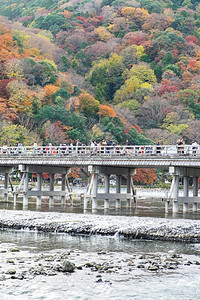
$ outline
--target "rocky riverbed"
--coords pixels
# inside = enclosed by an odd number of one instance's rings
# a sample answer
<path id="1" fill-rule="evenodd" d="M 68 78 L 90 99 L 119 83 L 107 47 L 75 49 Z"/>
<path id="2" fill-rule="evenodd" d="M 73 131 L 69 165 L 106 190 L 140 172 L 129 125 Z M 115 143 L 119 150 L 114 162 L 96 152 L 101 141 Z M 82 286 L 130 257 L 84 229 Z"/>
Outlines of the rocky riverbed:
<path id="1" fill-rule="evenodd" d="M 8 248 L 0 246 L 1 263 L 0 268 L 0 286 L 4 284 L 6 280 L 30 280 L 38 276 L 55 276 L 61 274 L 65 274 L 66 276 L 74 272 L 79 273 L 79 277 L 83 274 L 84 276 L 89 275 L 96 282 L 107 282 L 111 284 L 113 280 L 120 280 L 124 279 L 128 280 L 135 276 L 147 275 L 151 273 L 157 274 L 172 273 L 186 266 L 199 268 L 200 264 L 200 260 L 196 258 L 192 259 L 175 253 L 155 253 L 137 254 L 123 253 L 123 255 L 119 252 L 100 251 L 96 253 L 86 253 L 79 250 L 67 251 L 60 250 L 34 254 L 34 253 L 24 251 L 17 248 Z"/>
<path id="2" fill-rule="evenodd" d="M 45 212 L 0 210 L 0 300 L 10 300 L 67 299 L 71 300 L 78 299 L 83 300 L 104 299 L 108 300 L 115 299 L 160 299 L 167 300 L 170 293 L 170 299 L 174 300 L 179 299 L 199 299 L 199 292 L 198 285 L 200 273 L 200 246 L 199 241 L 200 221 L 196 220 L 157 218 L 146 217 L 118 216 Z"/>
<path id="3" fill-rule="evenodd" d="M 117 235 L 122 238 L 151 240 L 172 241 L 191 243 L 200 243 L 200 220 L 178 219 L 168 219 L 145 217 L 114 216 L 102 215 L 80 214 L 61 213 L 51 212 L 16 211 L 0 210 L 0 228 L 5 229 L 27 229 L 42 232 L 51 232 L 64 233 L 72 235 L 103 235 L 112 236 Z"/>

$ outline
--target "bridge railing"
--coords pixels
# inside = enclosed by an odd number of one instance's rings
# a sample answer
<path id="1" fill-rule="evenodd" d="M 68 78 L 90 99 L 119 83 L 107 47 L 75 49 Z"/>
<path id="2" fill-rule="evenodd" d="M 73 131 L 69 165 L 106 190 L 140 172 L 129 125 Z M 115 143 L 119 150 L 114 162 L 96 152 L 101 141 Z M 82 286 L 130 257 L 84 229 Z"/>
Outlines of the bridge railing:
<path id="1" fill-rule="evenodd" d="M 179 145 L 181 146 L 173 145 L 127 145 L 123 146 L 119 145 L 110 145 L 104 146 L 100 145 L 92 146 L 83 146 L 85 145 L 77 146 L 55 146 L 39 146 L 35 147 L 31 146 L 26 146 L 8 147 L 6 146 L 0 147 L 0 157 L 14 156 L 12 157 L 21 156 L 123 156 L 131 157 L 134 156 L 200 156 L 200 146 L 186 145 Z"/>

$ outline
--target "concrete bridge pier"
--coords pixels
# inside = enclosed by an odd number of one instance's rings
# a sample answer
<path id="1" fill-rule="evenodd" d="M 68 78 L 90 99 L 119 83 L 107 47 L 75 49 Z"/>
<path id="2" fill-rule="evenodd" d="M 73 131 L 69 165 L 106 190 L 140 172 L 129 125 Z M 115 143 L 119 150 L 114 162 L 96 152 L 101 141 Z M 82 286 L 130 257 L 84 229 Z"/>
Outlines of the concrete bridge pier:
<path id="1" fill-rule="evenodd" d="M 183 179 L 183 189 L 184 187 L 183 194 L 185 198 L 186 196 L 186 199 L 189 195 L 189 178 L 188 176 L 184 176 Z M 186 202 L 187 203 L 183 203 L 183 213 L 189 212 L 188 211 L 188 203 Z"/>
<path id="2" fill-rule="evenodd" d="M 131 175 L 131 188 L 132 200 L 133 208 L 136 209 L 137 205 L 136 191 L 134 185 L 133 181 L 133 177 Z"/>
<path id="3" fill-rule="evenodd" d="M 109 195 L 108 196 L 108 198 L 106 199 L 104 199 L 104 209 L 108 210 L 109 208 L 109 200 L 110 184 L 110 174 L 106 174 L 104 175 L 105 189 L 105 194 Z"/>
<path id="4" fill-rule="evenodd" d="M 84 197 L 84 211 L 86 211 L 88 207 L 88 198 L 91 198 L 92 200 L 92 195 L 91 197 L 92 192 L 94 177 L 94 173 L 91 165 L 90 167 L 89 165 L 88 170 L 90 173 L 91 171 L 91 178 L 87 188 L 87 191 Z"/>
<path id="5" fill-rule="evenodd" d="M 28 179 L 28 172 L 24 172 L 24 188 L 23 203 L 23 209 L 27 209 L 28 207 L 28 192 L 29 188 Z"/>
<path id="6" fill-rule="evenodd" d="M 66 189 L 66 174 L 62 174 L 62 178 L 61 189 L 64 193 Z M 61 196 L 61 205 L 64 206 L 66 201 L 66 199 L 65 195 L 63 196 Z"/>
<path id="7" fill-rule="evenodd" d="M 54 205 L 54 194 L 53 196 L 54 188 L 54 178 L 55 174 L 54 173 L 50 173 L 50 193 L 51 191 L 49 198 L 49 207 L 53 207 Z"/>
<path id="8" fill-rule="evenodd" d="M 173 197 L 174 195 L 173 206 L 173 213 L 178 213 L 179 207 L 178 201 L 179 193 L 179 175 L 175 174 L 174 177 L 175 177 L 174 180 L 174 193 Z"/>
<path id="9" fill-rule="evenodd" d="M 167 214 L 169 210 L 169 204 L 170 202 L 167 198 L 165 201 L 165 213 Z"/>
<path id="10" fill-rule="evenodd" d="M 188 208 L 189 204 L 192 204 L 192 211 L 195 212 L 196 212 L 198 207 L 198 203 L 200 203 L 200 197 L 198 197 L 198 178 L 200 175 L 200 169 L 196 168 L 194 168 L 180 167 L 180 173 L 183 177 L 184 190 L 183 197 L 179 197 L 179 202 L 183 203 L 183 213 L 188 212 Z M 192 177 L 193 179 L 193 195 L 191 196 L 189 196 L 189 178 Z"/>
<path id="11" fill-rule="evenodd" d="M 198 197 L 198 177 L 193 177 L 193 197 Z M 194 201 L 193 206 L 192 208 L 193 212 L 197 212 L 198 208 L 198 204 L 199 203 L 195 202 Z"/>
<path id="12" fill-rule="evenodd" d="M 16 208 L 17 200 L 17 186 L 14 186 L 13 195 L 14 201 L 13 199 L 14 207 L 15 208 Z"/>
<path id="13" fill-rule="evenodd" d="M 127 201 L 126 199 L 127 205 L 126 203 L 127 209 L 131 207 L 131 198 L 132 197 L 128 198 L 128 195 L 131 195 L 131 181 L 130 168 L 129 170 L 129 174 L 127 176 Z"/>
<path id="14" fill-rule="evenodd" d="M 9 179 L 9 175 L 13 170 L 14 169 L 10 166 L 1 166 L 0 169 L 0 173 L 4 174 L 4 188 L 0 190 L 0 192 L 3 197 L 5 202 L 9 201 L 8 200 L 8 191 Z"/>
<path id="15" fill-rule="evenodd" d="M 192 204 L 193 212 L 196 212 L 198 207 L 198 203 L 200 203 L 200 197 L 198 197 L 198 178 L 200 175 L 200 169 L 196 168 L 180 167 L 170 167 L 169 170 L 170 174 L 173 175 L 172 185 L 169 193 L 173 192 L 173 213 L 179 212 L 178 211 L 178 205 L 181 204 L 183 205 L 183 213 L 187 213 L 189 208 L 189 204 Z M 183 176 L 183 197 L 179 196 L 179 178 Z M 192 177 L 193 179 L 193 195 L 189 197 L 189 178 Z"/>
<path id="16" fill-rule="evenodd" d="M 87 194 L 84 201 L 84 210 L 88 209 L 87 208 L 87 198 L 92 198 L 92 209 L 97 209 L 98 200 L 104 200 L 104 209 L 107 210 L 110 208 L 110 201 L 113 200 L 115 201 L 115 207 L 120 209 L 122 200 L 126 200 L 126 203 L 129 208 L 131 207 L 131 201 L 133 196 L 131 192 L 131 178 L 134 173 L 135 175 L 135 169 L 133 168 L 102 166 L 94 166 L 90 165 L 92 166 L 88 166 L 88 171 L 92 174 L 90 183 L 88 187 Z M 98 174 L 103 174 L 105 181 L 105 189 L 104 193 L 98 193 Z M 110 175 L 113 174 L 117 176 L 116 189 L 116 193 L 110 193 Z M 127 177 L 127 192 L 122 194 L 121 191 L 121 176 L 123 175 Z"/>
<path id="17" fill-rule="evenodd" d="M 84 210 L 85 212 L 88 208 L 88 201 L 89 197 L 91 200 L 92 210 L 94 213 L 97 209 L 97 201 L 98 187 L 98 183 L 99 167 L 97 166 L 88 165 L 88 170 L 91 174 L 91 178 L 88 186 L 87 191 L 84 197 Z"/>
<path id="18" fill-rule="evenodd" d="M 41 173 L 37 173 L 37 190 L 39 194 L 37 196 L 36 207 L 39 209 L 41 206 L 41 199 L 42 183 L 42 173 L 40 172 Z"/>
<path id="19" fill-rule="evenodd" d="M 92 210 L 94 213 L 97 209 L 97 200 L 96 196 L 98 192 L 98 173 L 96 172 L 92 175 L 94 176 L 93 180 L 92 195 Z"/>
<path id="20" fill-rule="evenodd" d="M 7 202 L 8 200 L 8 172 L 5 172 L 4 177 L 5 175 L 4 184 L 4 191 L 5 189 L 4 197 L 4 201 Z"/>
<path id="21" fill-rule="evenodd" d="M 42 196 L 49 197 L 49 207 L 53 207 L 54 205 L 54 197 L 61 197 L 61 203 L 63 203 L 64 205 L 66 195 L 66 190 L 65 192 L 66 184 L 66 176 L 70 171 L 70 167 L 51 166 L 29 165 L 19 165 L 19 170 L 23 173 L 22 180 L 21 182 L 18 190 L 19 190 L 23 180 L 24 186 L 23 207 L 24 209 L 28 207 L 28 198 L 31 197 L 36 197 L 36 207 L 39 209 L 41 206 L 41 200 Z M 30 173 L 37 173 L 37 189 L 35 190 L 29 190 L 28 175 Z M 49 173 L 50 175 L 50 186 L 49 191 L 42 190 L 42 173 Z M 54 178 L 55 174 L 62 174 L 62 180 L 61 191 L 55 191 L 54 186 Z M 70 194 L 69 188 L 68 186 L 68 191 L 67 193 Z"/>
<path id="22" fill-rule="evenodd" d="M 116 193 L 119 193 L 120 195 L 121 191 L 121 175 L 116 175 Z M 117 198 L 116 201 L 116 209 L 120 209 L 121 207 L 121 202 L 120 198 Z"/>

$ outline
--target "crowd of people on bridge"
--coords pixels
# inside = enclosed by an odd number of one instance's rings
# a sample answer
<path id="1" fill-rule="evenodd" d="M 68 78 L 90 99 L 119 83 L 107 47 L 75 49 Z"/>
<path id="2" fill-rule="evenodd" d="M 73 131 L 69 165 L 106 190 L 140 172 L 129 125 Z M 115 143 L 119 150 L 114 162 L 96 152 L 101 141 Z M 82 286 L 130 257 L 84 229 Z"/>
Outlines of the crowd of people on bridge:
<path id="1" fill-rule="evenodd" d="M 52 143 L 48 143 L 47 146 L 44 142 L 42 145 L 38 145 L 36 141 L 33 145 L 34 146 L 24 146 L 20 143 L 16 144 L 15 146 L 11 146 L 10 144 L 9 148 L 5 142 L 1 148 L 1 153 L 4 154 L 22 154 L 26 152 L 28 150 L 32 150 L 33 155 L 34 154 L 71 154 L 75 152 L 79 154 L 84 154 L 88 148 L 88 146 L 83 142 L 79 142 L 81 141 L 77 140 L 76 143 L 71 143 L 73 142 L 60 144 L 59 146 L 52 145 Z M 105 150 L 109 152 L 111 148 L 116 148 L 118 146 L 119 148 L 119 143 L 117 143 L 110 141 L 103 140 L 101 143 L 95 141 L 91 141 L 89 148 L 92 153 L 104 151 L 102 152 L 103 154 Z M 131 144 L 129 143 L 127 142 L 127 144 Z"/>
<path id="2" fill-rule="evenodd" d="M 4 154 L 17 155 L 15 154 L 31 153 L 35 155 L 40 155 L 38 154 L 47 155 L 53 155 L 57 154 L 62 155 L 68 155 L 77 154 L 81 155 L 90 153 L 91 155 L 98 154 L 113 154 L 124 155 L 128 153 L 131 153 L 135 155 L 141 154 L 152 155 L 160 155 L 167 154 L 168 147 L 164 145 L 161 145 L 159 140 L 155 146 L 141 146 L 133 145 L 127 140 L 125 145 L 120 145 L 120 144 L 110 140 L 102 140 L 101 142 L 97 142 L 93 139 L 88 147 L 85 143 L 78 140 L 74 143 L 71 142 L 67 143 L 63 143 L 58 146 L 52 145 L 51 143 L 39 145 L 35 142 L 31 147 L 24 146 L 20 143 L 14 146 L 7 146 L 5 142 L 1 148 L 1 153 Z M 188 146 L 186 147 L 182 138 L 176 142 L 176 150 L 178 155 L 182 155 L 187 154 Z M 194 155 L 198 154 L 199 146 L 196 141 L 190 146 L 190 154 Z"/>

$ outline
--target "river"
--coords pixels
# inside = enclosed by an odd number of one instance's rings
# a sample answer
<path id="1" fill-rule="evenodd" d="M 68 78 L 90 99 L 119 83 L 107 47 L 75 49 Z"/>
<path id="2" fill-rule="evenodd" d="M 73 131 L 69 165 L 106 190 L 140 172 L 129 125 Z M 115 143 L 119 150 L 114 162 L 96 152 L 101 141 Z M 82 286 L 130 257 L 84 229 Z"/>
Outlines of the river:
<path id="1" fill-rule="evenodd" d="M 1 221 L 5 224 L 21 223 L 25 225 L 19 230 L 1 228 L 0 235 L 0 300 L 25 299 L 43 299 L 96 300 L 153 299 L 171 300 L 184 299 L 200 299 L 199 281 L 200 273 L 200 243 L 191 243 L 129 239 L 120 235 L 117 230 L 115 234 L 108 234 L 103 236 L 98 234 L 79 235 L 54 232 L 41 232 L 35 229 L 35 224 L 52 226 L 58 223 L 64 224 L 68 222 L 72 227 L 78 224 L 89 224 L 93 233 L 95 228 L 114 228 L 119 227 L 122 232 L 127 227 L 145 226 L 144 227 L 156 226 L 160 229 L 169 225 L 176 229 L 196 226 L 196 234 L 199 234 L 200 222 L 199 214 L 189 213 L 185 215 L 181 213 L 174 217 L 170 212 L 167 216 L 164 212 L 164 205 L 161 199 L 155 198 L 141 200 L 136 211 L 123 210 L 115 216 L 116 211 L 112 210 L 106 214 L 101 210 L 94 215 L 90 213 L 82 214 L 79 208 L 71 209 L 67 207 L 64 211 L 58 205 L 54 211 L 49 212 L 47 206 L 43 206 L 41 212 L 35 212 L 32 204 L 27 211 L 22 211 L 20 204 L 16 210 L 12 210 L 12 205 L 0 203 L 0 211 Z M 63 272 L 62 268 L 64 261 L 70 261 L 75 267 L 73 272 Z M 27 225 L 32 224 L 32 231 Z"/>

